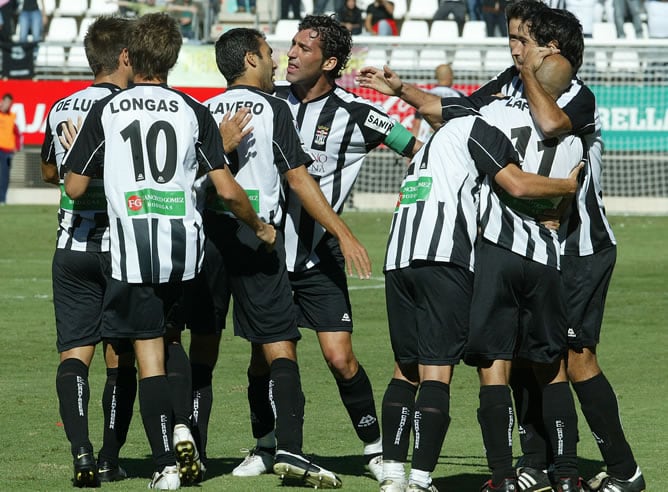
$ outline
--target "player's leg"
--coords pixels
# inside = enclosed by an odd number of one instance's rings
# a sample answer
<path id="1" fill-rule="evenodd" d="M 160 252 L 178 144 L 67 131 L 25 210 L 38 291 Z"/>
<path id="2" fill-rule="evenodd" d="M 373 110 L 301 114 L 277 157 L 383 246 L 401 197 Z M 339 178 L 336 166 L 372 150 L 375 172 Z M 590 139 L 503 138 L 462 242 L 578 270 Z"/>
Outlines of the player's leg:
<path id="1" fill-rule="evenodd" d="M 251 344 L 251 357 L 249 366 L 247 371 L 248 389 L 247 395 L 249 404 L 251 427 L 256 443 L 253 449 L 249 450 L 248 454 L 244 459 L 232 472 L 234 476 L 255 476 L 271 472 L 273 465 L 276 446 L 276 441 L 274 429 L 275 425 L 275 418 L 269 397 L 270 375 L 270 368 L 264 355 L 262 345 L 256 344 Z"/>
<path id="2" fill-rule="evenodd" d="M 568 307 L 568 321 L 573 335 L 569 338 L 568 375 L 581 406 L 582 411 L 592 432 L 595 436 L 607 470 L 590 481 L 593 488 L 606 490 L 601 484 L 609 474 L 608 482 L 613 481 L 620 491 L 636 491 L 645 489 L 644 479 L 625 436 L 620 419 L 618 402 L 614 390 L 598 364 L 596 350 L 600 337 L 605 301 L 616 259 L 616 247 L 613 246 L 597 253 L 584 257 L 562 256 L 562 284 Z"/>
<path id="3" fill-rule="evenodd" d="M 119 452 L 126 440 L 133 413 L 133 409 L 137 390 L 137 373 L 132 345 L 129 340 L 115 340 L 113 341 L 105 341 L 104 345 L 107 376 L 101 402 L 104 416 L 103 444 L 98 454 L 98 469 L 100 481 L 107 482 L 122 480 L 128 476 L 119 463 Z"/>
<path id="4" fill-rule="evenodd" d="M 415 313 L 420 385 L 417 396 L 413 421 L 414 442 L 409 480 L 409 486 L 417 486 L 419 490 L 430 490 L 432 483 L 431 475 L 436 467 L 450 422 L 450 386 L 454 366 L 461 360 L 468 334 L 473 275 L 468 269 L 449 264 L 414 261 L 408 269 L 415 298 Z"/>
<path id="5" fill-rule="evenodd" d="M 102 338 L 100 326 L 106 280 L 105 271 L 101 268 L 105 253 L 91 253 L 57 249 L 54 254 L 52 266 L 53 299 L 56 322 L 57 346 L 60 357 L 56 378 L 56 389 L 59 401 L 59 408 L 65 431 L 70 444 L 74 465 L 74 485 L 81 487 L 98 484 L 97 470 L 92 443 L 89 438 L 88 409 L 90 394 L 88 379 L 89 368 L 96 345 Z"/>
<path id="6" fill-rule="evenodd" d="M 319 488 L 337 488 L 341 486 L 341 482 L 335 474 L 319 466 L 303 456 L 302 447 L 303 442 L 304 396 L 302 390 L 299 369 L 296 359 L 296 340 L 289 340 L 264 344 L 263 349 L 270 371 L 271 378 L 269 396 L 276 415 L 276 433 L 277 446 L 273 471 L 283 479 L 299 479 Z"/>

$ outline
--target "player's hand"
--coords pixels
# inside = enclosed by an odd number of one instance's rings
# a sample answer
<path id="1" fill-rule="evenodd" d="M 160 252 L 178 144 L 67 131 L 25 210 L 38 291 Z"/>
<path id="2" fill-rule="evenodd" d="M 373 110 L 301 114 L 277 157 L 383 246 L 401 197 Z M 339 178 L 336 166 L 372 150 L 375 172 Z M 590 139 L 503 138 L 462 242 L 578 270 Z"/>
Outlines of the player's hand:
<path id="1" fill-rule="evenodd" d="M 544 59 L 549 55 L 560 53 L 558 48 L 551 46 L 539 47 L 537 46 L 526 50 L 522 65 L 522 72 L 528 71 L 535 73 L 542 64 Z"/>
<path id="2" fill-rule="evenodd" d="M 578 178 L 580 173 L 584 167 L 585 163 L 584 161 L 580 161 L 570 172 L 567 178 L 573 182 L 572 193 L 574 193 L 577 191 L 578 183 Z"/>
<path id="3" fill-rule="evenodd" d="M 80 115 L 77 120 L 76 126 L 73 121 L 69 117 L 66 122 L 63 122 L 61 127 L 62 133 L 58 138 L 61 143 L 66 150 L 70 149 L 73 142 L 78 131 L 82 124 L 82 118 Z"/>
<path id="4" fill-rule="evenodd" d="M 219 126 L 219 131 L 222 138 L 224 149 L 226 153 L 231 152 L 236 149 L 242 139 L 252 131 L 253 127 L 249 125 L 252 116 L 248 108 L 241 108 L 236 113 L 226 112 Z"/>
<path id="5" fill-rule="evenodd" d="M 272 251 L 274 247 L 276 239 L 276 231 L 274 227 L 270 224 L 262 222 L 262 226 L 256 232 L 257 238 L 264 242 L 265 248 L 268 251 Z"/>
<path id="6" fill-rule="evenodd" d="M 353 276 L 355 271 L 360 279 L 369 279 L 371 276 L 371 262 L 366 249 L 352 234 L 346 238 L 339 240 L 340 248 L 345 259 L 346 267 L 349 276 Z"/>
<path id="7" fill-rule="evenodd" d="M 400 96 L 403 82 L 398 75 L 389 68 L 386 64 L 382 70 L 375 67 L 365 67 L 360 70 L 357 76 L 356 80 L 361 87 L 373 89 L 383 94 L 391 96 Z"/>

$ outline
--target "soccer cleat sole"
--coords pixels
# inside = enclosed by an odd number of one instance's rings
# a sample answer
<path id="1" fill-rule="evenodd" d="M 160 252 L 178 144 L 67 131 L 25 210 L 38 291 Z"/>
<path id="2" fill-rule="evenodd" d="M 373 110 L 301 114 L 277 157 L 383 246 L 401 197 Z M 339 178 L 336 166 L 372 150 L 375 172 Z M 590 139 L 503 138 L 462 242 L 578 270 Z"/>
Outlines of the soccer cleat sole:
<path id="1" fill-rule="evenodd" d="M 96 471 L 93 469 L 84 469 L 80 470 L 76 470 L 73 481 L 73 486 L 79 488 L 96 488 L 100 487 L 100 483 L 97 477 Z"/>
<path id="2" fill-rule="evenodd" d="M 274 473 L 278 475 L 282 481 L 298 481 L 314 487 L 316 489 L 334 489 L 341 488 L 342 482 L 336 477 L 309 471 L 305 471 L 301 468 L 287 463 L 276 463 L 273 467 Z"/>
<path id="3" fill-rule="evenodd" d="M 195 455 L 195 448 L 192 442 L 188 441 L 183 441 L 176 444 L 174 448 L 178 463 L 179 477 L 183 485 L 184 484 L 193 484 L 201 482 L 201 466 Z"/>

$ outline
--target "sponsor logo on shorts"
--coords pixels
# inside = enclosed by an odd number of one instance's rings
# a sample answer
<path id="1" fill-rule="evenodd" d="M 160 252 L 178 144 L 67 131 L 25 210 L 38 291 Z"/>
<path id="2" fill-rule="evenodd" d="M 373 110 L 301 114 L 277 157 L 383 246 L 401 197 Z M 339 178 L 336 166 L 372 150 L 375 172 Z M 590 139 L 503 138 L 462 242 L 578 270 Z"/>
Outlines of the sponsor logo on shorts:
<path id="1" fill-rule="evenodd" d="M 349 313 L 344 313 L 341 319 L 342 322 L 351 322 L 351 319 Z"/>
<path id="2" fill-rule="evenodd" d="M 578 336 L 573 328 L 568 328 L 567 334 L 568 338 L 575 338 Z"/>

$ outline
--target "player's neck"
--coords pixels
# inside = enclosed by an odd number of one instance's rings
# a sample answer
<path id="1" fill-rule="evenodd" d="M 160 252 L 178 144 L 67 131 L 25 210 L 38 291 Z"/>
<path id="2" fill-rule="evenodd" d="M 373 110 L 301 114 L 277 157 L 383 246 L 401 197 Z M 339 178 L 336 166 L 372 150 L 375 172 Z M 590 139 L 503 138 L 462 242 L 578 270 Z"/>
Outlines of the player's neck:
<path id="1" fill-rule="evenodd" d="M 305 103 L 318 98 L 334 89 L 335 84 L 324 76 L 322 76 L 316 80 L 313 84 L 304 85 L 298 84 L 292 84 L 293 91 L 301 101 Z"/>

